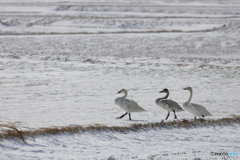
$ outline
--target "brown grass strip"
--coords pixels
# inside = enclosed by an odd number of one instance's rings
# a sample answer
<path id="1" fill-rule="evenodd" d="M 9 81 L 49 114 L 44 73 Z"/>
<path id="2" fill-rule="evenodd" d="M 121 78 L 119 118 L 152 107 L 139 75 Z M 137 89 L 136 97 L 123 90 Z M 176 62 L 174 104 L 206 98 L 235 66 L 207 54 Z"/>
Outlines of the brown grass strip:
<path id="1" fill-rule="evenodd" d="M 59 135 L 64 134 L 70 134 L 70 135 L 79 133 L 90 132 L 122 132 L 120 133 L 134 132 L 155 129 L 159 129 L 166 128 L 164 129 L 173 128 L 185 128 L 187 129 L 199 127 L 214 126 L 228 126 L 234 124 L 240 124 L 240 116 L 235 115 L 230 118 L 212 119 L 204 119 L 188 120 L 184 119 L 180 120 L 176 120 L 168 122 L 161 121 L 161 122 L 144 123 L 140 123 L 132 124 L 128 126 L 110 126 L 95 124 L 97 125 L 81 126 L 78 125 L 74 126 L 50 127 L 46 128 L 41 128 L 33 130 L 27 129 L 29 130 L 20 130 L 14 123 L 4 124 L 0 124 L 0 128 L 2 132 L 0 132 L 0 139 L 7 139 L 16 138 L 20 139 L 24 142 L 26 142 L 25 138 L 33 138 L 37 136 Z"/>
<path id="2" fill-rule="evenodd" d="M 8 137 L 6 138 L 14 137 L 20 139 L 25 143 L 26 143 L 25 138 L 23 136 L 24 131 L 19 130 L 22 129 L 26 129 L 30 130 L 30 129 L 27 125 L 23 124 L 20 122 L 8 122 L 6 123 L 1 121 L 2 124 L 0 124 L 0 139 L 3 138 Z M 29 135 L 31 138 L 31 133 Z"/>

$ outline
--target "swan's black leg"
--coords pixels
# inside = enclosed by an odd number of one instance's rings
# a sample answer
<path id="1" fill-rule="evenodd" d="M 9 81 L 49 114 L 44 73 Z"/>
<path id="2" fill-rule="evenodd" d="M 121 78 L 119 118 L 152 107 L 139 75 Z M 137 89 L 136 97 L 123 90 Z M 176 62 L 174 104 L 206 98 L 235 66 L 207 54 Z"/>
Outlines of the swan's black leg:
<path id="1" fill-rule="evenodd" d="M 166 118 L 164 119 L 167 120 L 170 114 L 170 112 L 168 112 L 168 114 Z"/>
<path id="2" fill-rule="evenodd" d="M 124 117 L 124 116 L 128 114 L 128 112 L 127 112 L 121 116 L 116 118 L 116 119 L 120 119 Z"/>
<path id="3" fill-rule="evenodd" d="M 133 120 L 131 118 L 131 114 L 129 112 L 129 120 Z"/>
<path id="4" fill-rule="evenodd" d="M 196 116 L 194 118 L 196 121 Z"/>
<path id="5" fill-rule="evenodd" d="M 204 115 L 202 115 L 202 116 L 204 120 Z"/>
<path id="6" fill-rule="evenodd" d="M 174 119 L 177 119 L 177 117 L 174 109 L 173 111 L 175 116 Z"/>

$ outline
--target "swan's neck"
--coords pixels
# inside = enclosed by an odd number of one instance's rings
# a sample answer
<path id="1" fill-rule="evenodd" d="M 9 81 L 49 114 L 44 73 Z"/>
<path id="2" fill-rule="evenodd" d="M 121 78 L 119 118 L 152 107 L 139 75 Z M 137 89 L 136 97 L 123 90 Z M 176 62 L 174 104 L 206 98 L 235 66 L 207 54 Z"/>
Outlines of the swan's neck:
<path id="1" fill-rule="evenodd" d="M 185 104 L 191 103 L 190 102 L 192 98 L 192 94 L 193 94 L 192 90 L 188 90 L 190 91 L 190 96 L 188 100 L 188 101 L 185 102 Z"/>
<path id="2" fill-rule="evenodd" d="M 125 90 L 124 92 L 124 96 L 118 98 L 124 98 L 124 100 L 127 96 L 127 92 Z"/>
<path id="3" fill-rule="evenodd" d="M 169 92 L 167 92 L 166 97 L 165 95 L 164 99 L 167 99 L 169 95 Z"/>
<path id="4" fill-rule="evenodd" d="M 155 100 L 155 102 L 158 102 L 163 99 L 167 99 L 169 95 L 169 93 L 168 91 L 166 95 L 167 96 L 161 97 Z"/>

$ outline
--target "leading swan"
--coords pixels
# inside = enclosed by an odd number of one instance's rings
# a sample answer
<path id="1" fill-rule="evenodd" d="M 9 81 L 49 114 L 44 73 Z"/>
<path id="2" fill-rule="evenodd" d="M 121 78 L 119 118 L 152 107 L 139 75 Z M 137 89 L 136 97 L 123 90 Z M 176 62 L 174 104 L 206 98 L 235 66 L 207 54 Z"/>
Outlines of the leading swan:
<path id="1" fill-rule="evenodd" d="M 207 116 L 212 116 L 212 114 L 211 113 L 207 111 L 205 107 L 201 105 L 193 103 L 190 103 L 190 102 L 192 98 L 193 92 L 191 87 L 187 87 L 185 88 L 184 89 L 184 90 L 188 90 L 190 92 L 190 96 L 188 100 L 189 101 L 187 101 L 183 104 L 183 108 L 191 113 L 195 116 L 194 119 L 196 119 L 196 116 L 203 117 L 203 118 Z"/>
<path id="2" fill-rule="evenodd" d="M 168 111 L 168 114 L 166 118 L 164 119 L 167 120 L 170 114 L 170 112 L 174 112 L 174 116 L 175 115 L 174 119 L 177 119 L 176 113 L 175 112 L 179 112 L 184 111 L 178 104 L 178 103 L 169 99 L 167 99 L 169 95 L 169 90 L 165 88 L 166 89 L 164 89 L 158 93 L 166 93 L 166 96 L 161 98 L 156 99 L 155 101 L 156 105 L 160 106 L 162 109 L 163 107 L 163 109 Z"/>
<path id="3" fill-rule="evenodd" d="M 121 89 L 118 93 L 124 93 L 124 96 L 116 98 L 115 100 L 115 104 L 119 106 L 120 106 L 120 108 L 126 111 L 126 113 L 119 117 L 117 117 L 117 119 L 121 119 L 122 118 L 126 115 L 129 114 L 129 120 L 133 120 L 131 118 L 131 112 L 140 112 L 147 111 L 145 110 L 134 101 L 132 100 L 126 99 L 127 95 L 127 91 L 125 89 Z"/>

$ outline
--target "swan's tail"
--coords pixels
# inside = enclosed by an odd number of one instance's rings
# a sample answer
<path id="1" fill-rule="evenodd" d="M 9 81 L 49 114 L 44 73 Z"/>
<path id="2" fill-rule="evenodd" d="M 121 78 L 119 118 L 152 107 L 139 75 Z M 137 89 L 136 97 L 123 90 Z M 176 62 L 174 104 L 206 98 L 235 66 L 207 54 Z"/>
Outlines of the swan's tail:
<path id="1" fill-rule="evenodd" d="M 207 116 L 213 117 L 213 116 L 209 111 L 209 114 Z"/>
<path id="2" fill-rule="evenodd" d="M 145 112 L 147 110 L 144 109 L 140 106 L 139 105 L 138 112 Z"/>
<path id="3" fill-rule="evenodd" d="M 180 108 L 176 108 L 175 111 L 178 112 L 185 111 L 183 108 L 179 107 Z"/>

